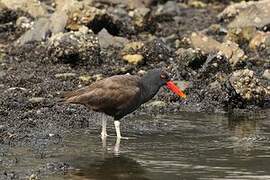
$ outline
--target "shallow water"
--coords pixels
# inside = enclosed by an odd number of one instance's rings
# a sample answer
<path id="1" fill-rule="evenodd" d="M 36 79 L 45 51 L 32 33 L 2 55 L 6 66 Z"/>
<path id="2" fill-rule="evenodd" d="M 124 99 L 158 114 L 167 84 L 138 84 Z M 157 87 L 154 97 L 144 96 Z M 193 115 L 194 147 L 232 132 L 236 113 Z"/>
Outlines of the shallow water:
<path id="1" fill-rule="evenodd" d="M 10 148 L 9 155 L 4 157 L 17 162 L 15 166 L 9 167 L 0 162 L 0 168 L 8 169 L 12 169 L 16 172 L 28 172 L 28 174 L 36 173 L 38 169 L 41 169 L 38 176 L 44 179 L 113 179 L 160 180 L 191 179 L 270 179 L 270 123 L 269 112 L 238 116 L 222 115 L 216 115 L 196 113 L 185 113 L 174 115 L 164 115 L 155 117 L 145 116 L 136 116 L 132 118 L 137 124 L 129 127 L 130 131 L 123 132 L 123 134 L 134 138 L 127 140 L 121 140 L 118 152 L 116 149 L 115 143 L 116 137 L 107 137 L 106 147 L 102 143 L 96 132 L 95 133 L 85 130 L 73 131 L 65 135 L 62 143 L 58 143 L 39 149 L 34 149 L 23 147 Z M 62 164 L 55 168 L 54 162 L 61 162 L 69 165 L 65 173 L 59 173 L 59 169 L 66 167 Z M 155 130 L 151 132 L 151 124 L 155 124 Z M 111 128 L 110 134 L 115 134 Z M 12 156 L 18 157 L 12 160 Z M 43 153 L 45 157 L 40 157 Z"/>

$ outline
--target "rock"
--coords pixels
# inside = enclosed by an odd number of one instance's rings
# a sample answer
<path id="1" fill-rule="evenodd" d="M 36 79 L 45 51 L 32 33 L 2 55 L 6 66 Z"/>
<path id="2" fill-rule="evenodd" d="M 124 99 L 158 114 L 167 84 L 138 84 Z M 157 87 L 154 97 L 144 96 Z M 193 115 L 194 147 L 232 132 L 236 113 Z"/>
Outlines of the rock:
<path id="1" fill-rule="evenodd" d="M 228 62 L 227 58 L 223 56 L 224 55 L 217 53 L 219 54 L 210 54 L 200 70 L 199 71 L 198 75 L 199 79 L 204 79 L 205 81 L 209 81 L 212 79 L 216 79 L 218 75 L 223 74 L 227 75 L 231 73 L 232 71 L 232 69 L 229 62 Z"/>
<path id="2" fill-rule="evenodd" d="M 171 56 L 171 51 L 169 47 L 160 39 L 155 39 L 145 44 L 145 45 L 142 50 L 143 56 L 147 61 L 168 61 Z"/>
<path id="3" fill-rule="evenodd" d="M 136 41 L 132 42 L 125 44 L 124 49 L 123 47 L 122 54 L 124 55 L 130 53 L 137 53 L 144 45 L 144 43 L 140 41 Z"/>
<path id="4" fill-rule="evenodd" d="M 16 44 L 20 46 L 24 45 L 26 43 L 34 41 L 40 41 L 44 40 L 50 36 L 64 31 L 67 21 L 67 16 L 65 12 L 61 11 L 58 11 L 47 17 L 42 17 L 38 19 L 34 22 L 34 25 L 31 24 L 33 23 L 27 24 L 26 22 L 26 26 L 33 26 L 30 30 L 26 31 L 17 41 Z M 19 21 L 18 24 L 20 23 Z"/>
<path id="5" fill-rule="evenodd" d="M 34 23 L 28 18 L 24 16 L 19 17 L 16 21 L 16 26 L 23 29 L 30 29 L 33 25 Z"/>
<path id="6" fill-rule="evenodd" d="M 263 0 L 261 1 L 248 3 L 245 8 L 241 8 L 239 11 L 239 13 L 235 18 L 228 26 L 228 27 L 232 28 L 247 27 L 251 27 L 264 28 L 264 26 L 266 26 L 270 24 L 270 18 L 269 20 L 270 12 L 270 0 Z"/>
<path id="7" fill-rule="evenodd" d="M 227 28 L 226 28 L 223 26 L 219 24 L 213 24 L 209 26 L 210 27 L 203 31 L 207 34 L 215 34 L 222 35 L 226 35 L 228 32 Z"/>
<path id="8" fill-rule="evenodd" d="M 119 48 L 124 47 L 124 45 L 128 43 L 129 42 L 128 39 L 122 37 L 114 36 L 113 36 L 110 34 L 108 32 L 104 27 L 98 34 L 98 37 L 100 45 L 101 48 L 105 48 L 105 49 L 109 47 L 110 46 Z"/>
<path id="9" fill-rule="evenodd" d="M 165 107 L 167 105 L 164 101 L 160 101 L 156 100 L 158 101 L 154 101 L 147 103 L 147 105 L 145 106 L 150 107 Z"/>
<path id="10" fill-rule="evenodd" d="M 7 55 L 3 52 L 2 53 L 0 48 L 0 63 L 5 59 L 3 58 Z"/>
<path id="11" fill-rule="evenodd" d="M 106 2 L 110 4 L 117 4 L 121 5 L 120 4 L 125 6 L 129 8 L 130 9 L 135 9 L 145 7 L 150 7 L 154 1 L 155 0 L 124 0 L 126 1 L 118 0 L 103 0 L 103 2 Z M 96 0 L 97 2 L 100 0 Z"/>
<path id="12" fill-rule="evenodd" d="M 73 8 L 68 9 L 68 19 L 67 23 L 66 28 L 70 30 L 77 30 L 82 26 L 86 26 L 90 27 L 91 25 L 91 23 L 98 23 L 93 21 L 99 21 L 107 18 L 106 10 L 104 9 L 102 10 L 94 7 L 88 6 L 82 4 L 80 8 L 80 6 Z M 93 28 L 92 30 L 95 32 L 95 31 Z"/>
<path id="13" fill-rule="evenodd" d="M 76 73 L 58 73 L 60 74 L 55 74 L 56 79 L 57 78 L 66 80 L 67 79 L 76 77 Z"/>
<path id="14" fill-rule="evenodd" d="M 144 58 L 142 55 L 138 54 L 132 54 L 134 55 L 129 54 L 124 56 L 123 55 L 123 59 L 129 63 L 132 64 L 136 65 L 142 62 Z"/>
<path id="15" fill-rule="evenodd" d="M 270 69 L 266 69 L 263 74 L 262 77 L 268 80 L 270 80 Z"/>
<path id="16" fill-rule="evenodd" d="M 66 33 L 59 33 L 55 35 L 50 38 L 47 44 L 47 47 L 48 53 L 51 58 L 53 62 L 71 63 L 75 63 L 77 62 L 91 64 L 96 64 L 100 63 L 100 57 L 99 59 L 100 52 L 100 48 L 99 44 L 98 39 L 91 30 L 90 30 L 86 27 L 82 27 L 78 30 L 80 31 L 73 32 L 73 31 Z"/>
<path id="17" fill-rule="evenodd" d="M 43 102 L 45 99 L 46 98 L 40 97 L 33 97 L 29 99 L 30 102 L 34 104 Z"/>
<path id="18" fill-rule="evenodd" d="M 187 66 L 194 70 L 201 68 L 204 63 L 206 59 L 206 58 L 202 53 L 201 51 L 197 49 L 195 50 L 191 48 L 188 49 L 180 48 L 176 51 L 177 58 L 179 62 L 178 63 L 184 66 Z"/>
<path id="19" fill-rule="evenodd" d="M 241 28 L 229 28 L 227 36 L 226 35 L 225 39 L 235 42 L 239 44 L 242 44 L 248 42 L 256 35 L 257 31 L 255 27 L 245 27 Z"/>
<path id="20" fill-rule="evenodd" d="M 147 72 L 144 70 L 139 70 L 138 73 L 141 77 L 142 76 L 146 74 Z"/>
<path id="21" fill-rule="evenodd" d="M 8 129 L 8 127 L 4 125 L 1 125 L 0 123 L 0 133 L 2 133 Z"/>
<path id="22" fill-rule="evenodd" d="M 266 46 L 270 47 L 270 43 L 267 42 L 270 42 L 270 32 L 259 32 L 261 31 L 257 32 L 255 36 L 252 39 L 249 44 L 249 47 L 254 50 L 258 50 L 257 49 L 268 47 Z"/>
<path id="23" fill-rule="evenodd" d="M 7 23 L 16 19 L 17 17 L 17 13 L 16 15 L 15 11 L 8 9 L 5 5 L 1 3 L 1 0 L 0 3 L 0 24 L 2 24 Z"/>
<path id="24" fill-rule="evenodd" d="M 180 14 L 180 8 L 177 2 L 175 1 L 167 1 L 166 3 L 162 5 L 158 5 L 158 7 L 155 13 L 155 16 L 164 16 L 162 15 L 169 16 L 167 15 L 172 16 L 176 16 Z"/>
<path id="25" fill-rule="evenodd" d="M 197 0 L 190 0 L 192 1 L 188 1 L 188 5 L 195 8 L 205 8 L 207 6 L 204 2 Z"/>
<path id="26" fill-rule="evenodd" d="M 224 20 L 232 18 L 239 14 L 239 12 L 240 12 L 245 9 L 250 7 L 251 6 L 252 6 L 257 3 L 259 2 L 251 1 L 248 2 L 244 1 L 240 1 L 242 2 L 234 3 L 233 3 L 225 8 L 219 15 L 218 13 L 218 18 L 220 19 L 224 19 Z M 266 0 L 264 1 L 269 1 L 267 0 Z"/>
<path id="27" fill-rule="evenodd" d="M 50 26 L 49 24 L 50 29 L 50 33 L 53 35 L 54 35 L 60 32 L 64 32 L 68 19 L 68 16 L 66 12 L 64 11 L 58 10 L 60 11 L 57 11 L 50 16 Z"/>
<path id="28" fill-rule="evenodd" d="M 85 82 L 89 82 L 92 78 L 92 77 L 88 75 L 84 75 L 79 77 L 80 81 Z"/>
<path id="29" fill-rule="evenodd" d="M 8 74 L 6 72 L 2 71 L 0 71 L 0 79 L 2 79 Z M 1 63 L 1 58 L 0 61 Z"/>
<path id="30" fill-rule="evenodd" d="M 129 13 L 129 17 L 130 15 L 133 19 L 134 25 L 140 28 L 144 27 L 147 23 L 146 22 L 149 18 L 150 14 L 150 10 L 149 8 L 141 7 L 143 8 L 138 8 L 133 11 L 130 11 Z"/>
<path id="31" fill-rule="evenodd" d="M 34 23 L 33 28 L 27 31 L 16 41 L 16 45 L 18 45 L 20 46 L 25 44 L 26 43 L 34 41 L 40 41 L 44 40 L 48 37 L 50 30 L 50 20 L 48 18 L 44 17 L 43 17 L 41 18 L 40 18 Z"/>
<path id="32" fill-rule="evenodd" d="M 237 44 L 233 42 L 229 41 L 223 42 L 225 43 L 220 43 L 217 41 L 207 36 L 200 33 L 192 33 L 191 38 L 191 43 L 193 46 L 193 47 L 201 49 L 203 51 L 208 54 L 214 52 L 219 52 L 219 51 L 227 57 L 232 65 L 233 66 L 234 66 L 242 61 L 243 61 L 247 58 L 246 57 L 243 50 L 241 50 Z"/>
<path id="33" fill-rule="evenodd" d="M 102 79 L 104 78 L 102 74 L 97 74 L 92 77 L 96 80 L 95 81 L 103 80 Z"/>
<path id="34" fill-rule="evenodd" d="M 21 10 L 28 13 L 34 17 L 39 17 L 46 16 L 48 15 L 48 11 L 45 5 L 41 2 L 37 0 L 2 0 L 0 1 L 8 8 L 17 11 L 17 10 Z"/>
<path id="35" fill-rule="evenodd" d="M 245 100 L 251 102 L 253 101 L 257 103 L 265 100 L 268 95 L 269 98 L 270 92 L 270 91 L 262 85 L 259 79 L 255 77 L 255 73 L 252 70 L 246 69 L 242 70 L 240 70 L 233 72 L 233 73 L 229 79 L 229 81 L 231 85 L 235 90 L 235 92 L 239 95 Z"/>

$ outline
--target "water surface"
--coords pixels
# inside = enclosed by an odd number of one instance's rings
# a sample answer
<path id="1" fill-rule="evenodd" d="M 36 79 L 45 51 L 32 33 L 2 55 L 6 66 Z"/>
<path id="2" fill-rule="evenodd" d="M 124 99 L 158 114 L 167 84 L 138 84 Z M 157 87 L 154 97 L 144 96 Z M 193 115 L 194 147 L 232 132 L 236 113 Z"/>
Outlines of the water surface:
<path id="1" fill-rule="evenodd" d="M 61 144 L 52 145 L 44 149 L 46 156 L 42 159 L 36 156 L 36 150 L 25 148 L 16 148 L 12 149 L 12 154 L 21 155 L 16 167 L 4 167 L 7 168 L 14 168 L 15 171 L 24 171 L 27 169 L 35 169 L 45 167 L 50 170 L 49 164 L 53 162 L 61 162 L 69 165 L 69 170 L 64 173 L 52 173 L 41 175 L 46 179 L 113 179 L 159 180 L 194 179 L 270 179 L 270 125 L 269 112 L 237 116 L 194 113 L 184 113 L 173 115 L 163 115 L 155 117 L 147 116 L 136 116 L 129 120 L 129 130 L 122 132 L 126 135 L 134 138 L 127 140 L 121 140 L 119 150 L 115 152 L 115 137 L 107 137 L 106 147 L 102 147 L 102 143 L 97 133 L 85 130 L 73 131 L 66 135 Z M 109 132 L 114 135 L 113 128 Z"/>

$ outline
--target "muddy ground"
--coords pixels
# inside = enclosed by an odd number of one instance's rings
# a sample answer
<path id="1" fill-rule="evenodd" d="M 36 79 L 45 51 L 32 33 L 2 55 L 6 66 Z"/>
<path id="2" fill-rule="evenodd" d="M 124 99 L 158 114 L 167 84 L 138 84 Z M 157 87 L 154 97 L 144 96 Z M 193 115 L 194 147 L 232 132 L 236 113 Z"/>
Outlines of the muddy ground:
<path id="1" fill-rule="evenodd" d="M 269 108 L 269 96 L 265 95 L 256 99 L 246 100 L 237 94 L 228 80 L 234 71 L 248 68 L 254 71 L 259 78 L 261 84 L 266 88 L 269 84 L 269 80 L 260 78 L 265 70 L 269 68 L 269 49 L 253 52 L 248 48 L 246 42 L 240 45 L 249 59 L 244 63 L 240 63 L 235 67 L 231 67 L 228 63 L 227 57 L 221 56 L 221 61 L 216 52 L 208 53 L 195 52 L 195 48 L 185 41 L 194 32 L 203 32 L 221 42 L 226 35 L 226 31 L 220 30 L 214 31 L 211 25 L 219 25 L 226 27 L 227 23 L 216 17 L 229 5 L 230 1 L 189 1 L 171 1 L 179 5 L 174 9 L 174 4 L 168 5 L 166 1 L 153 1 L 147 8 L 147 15 L 143 16 L 142 24 L 137 24 L 134 19 L 126 18 L 125 14 L 131 13 L 129 7 L 106 1 L 102 1 L 91 5 L 99 9 L 107 9 L 109 13 L 116 14 L 111 16 L 97 14 L 93 21 L 86 22 L 91 38 L 91 48 L 82 53 L 77 51 L 70 53 L 59 54 L 58 50 L 69 48 L 69 43 L 56 48 L 50 44 L 50 33 L 41 41 L 29 42 L 18 45 L 16 41 L 30 29 L 18 25 L 18 19 L 23 16 L 33 23 L 38 18 L 28 12 L 21 10 L 6 9 L 0 13 L 0 139 L 1 147 L 22 145 L 39 146 L 38 139 L 42 139 L 48 143 L 55 143 L 55 139 L 62 138 L 64 131 L 72 129 L 89 129 L 97 133 L 100 115 L 90 111 L 82 106 L 61 103 L 61 97 L 63 92 L 90 84 L 96 80 L 118 74 L 136 74 L 156 67 L 169 69 L 174 80 L 180 81 L 179 84 L 186 87 L 187 99 L 183 100 L 173 95 L 167 89 L 162 88 L 156 97 L 149 103 L 143 106 L 133 114 L 149 113 L 156 114 L 183 111 L 228 113 L 238 110 L 242 111 L 263 110 Z M 103 27 L 114 37 L 122 37 L 119 47 L 116 42 L 108 42 L 109 46 L 94 44 L 93 38 L 101 42 L 109 36 L 100 34 Z M 143 56 L 143 60 L 136 64 L 129 63 L 123 60 L 123 54 L 139 54 Z M 130 49 L 124 52 L 125 44 L 136 41 L 145 44 L 140 48 Z M 0 178 L 19 178 L 12 172 L 0 172 Z M 70 30 L 78 31 L 74 24 L 70 23 L 65 26 L 64 33 L 74 33 Z M 136 122 L 124 121 L 122 129 L 128 133 L 128 125 Z M 54 7 L 54 1 L 41 1 L 49 7 Z M 222 86 L 214 86 L 218 75 L 222 80 L 218 82 Z M 213 69 L 211 63 L 218 61 L 219 65 Z M 180 48 L 184 49 L 184 54 L 176 53 Z M 51 8 L 48 13 L 53 13 L 56 8 Z M 192 47 L 194 51 L 186 50 Z M 135 132 L 141 131 L 135 128 Z M 168 8 L 164 8 L 167 4 Z"/>

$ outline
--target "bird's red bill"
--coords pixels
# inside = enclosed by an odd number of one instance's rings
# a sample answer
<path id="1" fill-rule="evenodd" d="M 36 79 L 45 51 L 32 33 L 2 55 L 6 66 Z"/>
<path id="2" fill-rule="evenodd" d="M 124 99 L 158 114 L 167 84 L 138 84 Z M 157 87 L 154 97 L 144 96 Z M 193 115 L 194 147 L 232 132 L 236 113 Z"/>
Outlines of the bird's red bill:
<path id="1" fill-rule="evenodd" d="M 183 98 L 186 98 L 186 94 L 183 92 L 182 91 L 180 88 L 175 85 L 172 81 L 168 81 L 166 85 L 171 91 Z"/>

